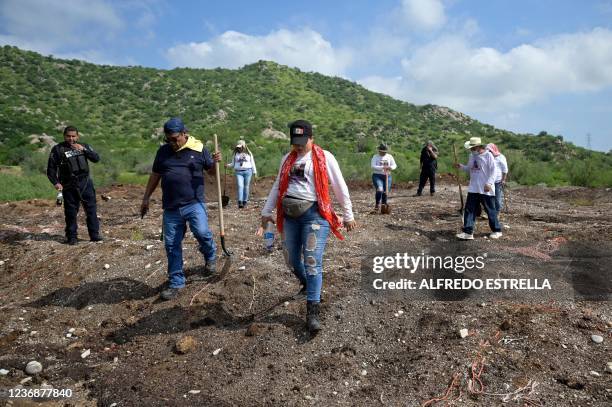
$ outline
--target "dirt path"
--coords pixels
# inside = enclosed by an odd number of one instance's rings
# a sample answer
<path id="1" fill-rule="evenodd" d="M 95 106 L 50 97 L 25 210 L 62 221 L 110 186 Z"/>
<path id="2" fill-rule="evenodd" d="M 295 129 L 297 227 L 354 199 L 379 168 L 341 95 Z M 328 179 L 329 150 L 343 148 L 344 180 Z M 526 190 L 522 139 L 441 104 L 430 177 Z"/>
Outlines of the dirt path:
<path id="1" fill-rule="evenodd" d="M 161 212 L 159 195 L 155 196 L 151 212 L 143 221 L 137 216 L 142 187 L 120 186 L 97 191 L 112 198 L 98 201 L 105 242 L 81 241 L 75 248 L 63 245 L 63 213 L 50 200 L 0 204 L 0 368 L 10 371 L 0 377 L 0 389 L 16 388 L 28 376 L 22 371 L 29 360 L 39 360 L 45 369 L 22 386 L 27 389 L 49 384 L 57 389 L 72 389 L 71 405 L 131 406 L 202 405 L 419 405 L 446 394 L 460 406 L 527 405 L 603 406 L 612 404 L 612 374 L 605 372 L 607 362 L 612 362 L 612 308 L 609 301 L 574 301 L 572 296 L 545 300 L 469 298 L 459 301 L 441 301 L 435 298 L 415 299 L 407 295 L 376 294 L 364 287 L 362 261 L 374 250 L 394 250 L 398 247 L 415 255 L 430 250 L 470 250 L 495 254 L 499 273 L 534 273 L 571 256 L 573 267 L 604 277 L 612 256 L 612 191 L 573 188 L 517 188 L 510 190 L 510 213 L 503 214 L 504 237 L 498 241 L 487 240 L 487 222 L 479 219 L 476 240 L 459 249 L 453 236 L 460 228 L 456 187 L 442 182 L 435 197 L 413 197 L 414 189 L 402 188 L 393 192 L 391 216 L 371 215 L 373 192 L 355 185 L 351 188 L 359 228 L 343 242 L 331 238 L 325 257 L 322 317 L 324 330 L 312 339 L 304 327 L 305 302 L 292 297 L 299 287 L 285 266 L 281 250 L 265 253 L 262 240 L 254 235 L 270 179 L 254 187 L 255 198 L 246 210 L 237 210 L 232 190 L 228 191 L 232 201 L 227 211 L 227 244 L 236 254 L 226 276 L 211 282 L 190 281 L 177 301 L 161 302 L 156 298 L 165 278 L 166 258 L 160 236 Z M 190 233 L 184 243 L 187 275 L 198 273 L 202 258 Z M 174 350 L 177 339 L 192 335 L 194 346 L 182 355 Z M 214 203 L 209 204 L 210 223 L 216 235 L 217 213 Z M 603 336 L 603 343 L 593 343 L 591 335 Z M 459 330 L 466 327 L 470 335 L 461 339 Z M 64 405 L 63 401 L 46 401 L 42 405 Z M 85 236 L 84 220 L 80 218 L 81 237 Z"/>

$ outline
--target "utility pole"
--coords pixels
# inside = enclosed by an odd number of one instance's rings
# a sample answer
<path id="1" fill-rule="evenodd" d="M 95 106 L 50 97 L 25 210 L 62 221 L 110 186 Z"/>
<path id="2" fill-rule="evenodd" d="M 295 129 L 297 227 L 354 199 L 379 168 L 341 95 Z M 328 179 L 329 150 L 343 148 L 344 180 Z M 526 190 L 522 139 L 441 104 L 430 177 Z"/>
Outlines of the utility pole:
<path id="1" fill-rule="evenodd" d="M 591 146 L 591 134 L 589 133 L 586 134 L 587 142 L 587 147 L 590 151 L 592 149 Z"/>

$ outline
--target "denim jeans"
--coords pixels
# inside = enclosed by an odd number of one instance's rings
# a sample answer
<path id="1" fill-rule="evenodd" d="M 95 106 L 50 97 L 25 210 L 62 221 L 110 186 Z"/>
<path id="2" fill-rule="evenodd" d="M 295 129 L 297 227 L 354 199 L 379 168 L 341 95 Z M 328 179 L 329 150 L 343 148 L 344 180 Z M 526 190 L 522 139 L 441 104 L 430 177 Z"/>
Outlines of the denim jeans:
<path id="1" fill-rule="evenodd" d="M 382 199 L 382 204 L 387 204 L 387 194 L 385 191 L 385 181 L 386 175 L 382 174 L 378 174 L 374 173 L 376 174 L 372 174 L 372 181 L 376 191 L 375 195 L 376 205 L 380 204 Z M 392 183 L 392 176 L 388 174 L 388 179 L 387 192 L 390 191 Z"/>
<path id="2" fill-rule="evenodd" d="M 249 193 L 250 181 L 253 174 L 253 170 L 249 168 L 249 169 L 235 171 L 235 173 L 237 184 L 237 201 L 247 202 L 249 198 Z"/>
<path id="3" fill-rule="evenodd" d="M 499 183 L 495 183 L 495 208 L 498 214 L 500 213 L 503 208 L 503 198 L 504 196 L 503 185 L 500 181 Z"/>
<path id="4" fill-rule="evenodd" d="M 182 243 L 186 230 L 186 223 L 188 223 L 193 234 L 199 243 L 199 251 L 203 254 L 206 261 L 215 261 L 216 257 L 216 247 L 212 233 L 209 229 L 207 214 L 205 206 L 202 202 L 197 202 L 180 207 L 177 209 L 165 209 L 163 215 L 163 234 L 168 263 L 169 287 L 174 288 L 182 288 L 185 284 L 185 276 L 183 270 L 183 262 Z"/>
<path id="5" fill-rule="evenodd" d="M 322 264 L 324 251 L 330 230 L 329 223 L 318 213 L 318 206 L 316 202 L 308 211 L 298 218 L 294 219 L 285 216 L 283 236 L 286 262 L 288 266 L 292 268 L 293 272 L 302 284 L 306 284 L 307 296 L 307 301 L 319 302 L 322 283 Z"/>
<path id="6" fill-rule="evenodd" d="M 497 212 L 495 208 L 495 196 L 491 196 L 477 193 L 468 193 L 464 213 L 464 224 L 463 231 L 468 234 L 473 234 L 475 220 L 479 206 L 482 204 L 487 214 L 490 228 L 494 232 L 498 232 L 502 230 L 498 221 Z"/>

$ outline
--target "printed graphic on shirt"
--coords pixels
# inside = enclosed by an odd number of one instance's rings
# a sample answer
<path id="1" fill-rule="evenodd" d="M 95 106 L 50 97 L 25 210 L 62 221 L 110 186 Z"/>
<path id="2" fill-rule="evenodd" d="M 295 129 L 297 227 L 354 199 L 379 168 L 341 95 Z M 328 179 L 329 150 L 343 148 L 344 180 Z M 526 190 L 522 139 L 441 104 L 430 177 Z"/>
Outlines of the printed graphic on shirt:
<path id="1" fill-rule="evenodd" d="M 473 163 L 471 170 L 472 171 L 480 171 L 480 167 L 479 166 L 478 161 L 474 160 Z"/>
<path id="2" fill-rule="evenodd" d="M 241 168 L 244 164 L 244 163 L 248 161 L 246 154 L 238 154 L 236 158 L 236 162 L 240 164 L 239 165 Z"/>
<path id="3" fill-rule="evenodd" d="M 307 179 L 305 176 L 305 165 L 307 165 L 304 162 L 300 163 L 295 163 L 292 167 L 290 171 L 290 183 L 292 182 L 300 184 L 307 184 Z"/>
<path id="4" fill-rule="evenodd" d="M 67 159 L 68 158 L 78 156 L 83 154 L 84 153 L 78 150 L 74 150 L 70 149 L 72 150 L 68 150 L 64 153 Z"/>

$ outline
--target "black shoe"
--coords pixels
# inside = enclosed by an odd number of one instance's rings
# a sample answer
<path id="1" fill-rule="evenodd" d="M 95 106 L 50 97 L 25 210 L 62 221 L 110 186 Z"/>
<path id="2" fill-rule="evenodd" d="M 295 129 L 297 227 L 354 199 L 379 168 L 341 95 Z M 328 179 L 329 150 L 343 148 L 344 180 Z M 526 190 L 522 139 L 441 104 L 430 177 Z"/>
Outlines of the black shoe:
<path id="1" fill-rule="evenodd" d="M 414 196 L 417 197 L 418 196 L 422 196 L 422 193 L 417 192 Z"/>
<path id="2" fill-rule="evenodd" d="M 77 245 L 78 241 L 79 240 L 75 237 L 70 237 L 72 238 L 67 238 L 66 243 L 66 244 L 71 245 Z"/>
<path id="3" fill-rule="evenodd" d="M 430 196 L 434 196 L 435 192 L 434 190 L 434 192 L 430 192 Z"/>
<path id="4" fill-rule="evenodd" d="M 100 242 L 104 240 L 101 236 L 97 235 L 90 238 L 91 243 L 92 242 Z"/>
<path id="5" fill-rule="evenodd" d="M 243 208 L 246 208 L 247 206 L 248 201 L 243 201 Z"/>
<path id="6" fill-rule="evenodd" d="M 307 301 L 307 323 L 308 329 L 311 334 L 317 334 L 321 329 L 319 318 L 319 303 L 317 302 Z"/>
<path id="7" fill-rule="evenodd" d="M 206 261 L 203 272 L 204 276 L 207 277 L 215 274 L 217 270 L 216 269 L 216 259 L 212 260 L 210 260 Z"/>
<path id="8" fill-rule="evenodd" d="M 242 201 L 238 201 L 238 208 L 240 209 L 244 207 L 243 203 Z"/>
<path id="9" fill-rule="evenodd" d="M 180 289 L 178 288 L 167 288 L 160 293 L 160 298 L 165 301 L 173 299 L 177 297 L 179 293 Z"/>

